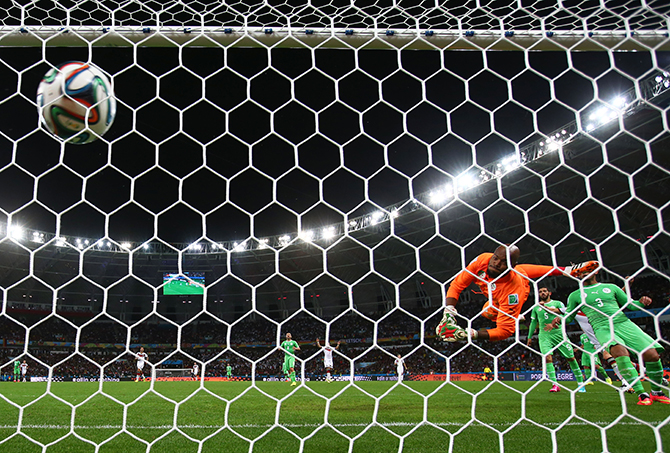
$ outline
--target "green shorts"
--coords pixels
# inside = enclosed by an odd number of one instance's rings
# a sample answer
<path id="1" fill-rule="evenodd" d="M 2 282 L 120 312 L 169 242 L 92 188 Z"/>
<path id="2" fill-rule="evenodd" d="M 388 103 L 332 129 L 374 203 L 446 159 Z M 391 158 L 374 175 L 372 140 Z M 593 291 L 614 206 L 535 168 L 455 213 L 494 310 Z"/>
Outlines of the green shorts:
<path id="1" fill-rule="evenodd" d="M 636 353 L 642 353 L 651 348 L 656 348 L 659 352 L 665 350 L 660 344 L 630 320 L 625 321 L 614 324 L 614 336 L 609 326 L 594 328 L 594 332 L 600 344 L 608 350 L 612 346 L 619 344 Z"/>
<path id="2" fill-rule="evenodd" d="M 282 369 L 285 374 L 288 374 L 291 368 L 294 368 L 295 362 L 295 357 L 290 356 L 286 356 L 284 360 L 283 367 Z"/>
<path id="3" fill-rule="evenodd" d="M 598 365 L 602 366 L 601 362 L 597 353 L 584 351 L 581 358 L 581 363 L 582 367 L 591 367 L 591 357 L 593 357 L 593 359 L 594 365 Z"/>
<path id="4" fill-rule="evenodd" d="M 561 332 L 561 335 L 544 335 L 540 336 L 539 340 L 540 352 L 544 355 L 553 354 L 557 351 L 560 352 L 563 357 L 568 358 L 574 358 L 574 353 L 572 345 L 564 339 Z"/>

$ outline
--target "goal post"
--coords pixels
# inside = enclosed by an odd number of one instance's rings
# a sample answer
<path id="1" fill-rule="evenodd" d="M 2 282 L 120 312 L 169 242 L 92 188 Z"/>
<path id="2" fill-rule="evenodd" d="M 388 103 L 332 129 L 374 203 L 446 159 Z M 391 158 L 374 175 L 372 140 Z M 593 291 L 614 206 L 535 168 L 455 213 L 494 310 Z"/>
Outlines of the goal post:
<path id="1" fill-rule="evenodd" d="M 670 249 L 667 217 L 670 206 L 670 7 L 664 1 L 332 0 L 290 1 L 130 0 L 76 1 L 14 0 L 0 6 L 0 353 L 0 376 L 9 382 L 24 359 L 32 376 L 48 376 L 49 384 L 32 393 L 8 382 L 0 382 L 0 407 L 8 415 L 0 435 L 0 451 L 23 451 L 24 442 L 43 448 L 113 449 L 120 438 L 146 451 L 207 450 L 231 443 L 231 451 L 302 451 L 337 447 L 343 450 L 420 451 L 431 445 L 453 452 L 485 442 L 498 451 L 541 450 L 562 451 L 582 441 L 587 449 L 610 451 L 628 449 L 667 450 L 669 415 L 660 401 L 638 408 L 637 397 L 623 391 L 611 362 L 579 361 L 596 383 L 582 394 L 573 362 L 556 349 L 550 362 L 528 330 L 542 287 L 563 303 L 585 282 L 552 271 L 530 281 L 528 298 L 513 293 L 506 302 L 523 304 L 512 335 L 500 341 L 443 342 L 437 334 L 450 284 L 472 261 L 506 243 L 520 247 L 519 263 L 562 267 L 592 260 L 600 262 L 598 280 L 623 287 L 631 300 L 651 296 L 652 303 L 625 315 L 661 347 L 668 348 Z M 115 124 L 97 140 L 79 147 L 56 138 L 40 123 L 36 91 L 42 75 L 71 60 L 91 63 L 109 78 L 117 103 Z M 489 330 L 495 325 L 481 286 L 463 290 L 456 315 L 458 326 Z M 151 368 L 147 384 L 114 383 L 136 377 L 137 355 L 142 347 Z M 579 323 L 564 328 L 577 358 L 588 355 Z M 648 390 L 650 383 L 649 355 L 630 353 Z M 198 382 L 170 384 L 193 377 L 191 369 L 159 366 L 199 365 Z M 280 350 L 289 333 L 301 349 Z M 661 351 L 662 373 L 670 375 L 667 353 Z M 71 382 L 59 387 L 63 376 L 96 383 Z"/>

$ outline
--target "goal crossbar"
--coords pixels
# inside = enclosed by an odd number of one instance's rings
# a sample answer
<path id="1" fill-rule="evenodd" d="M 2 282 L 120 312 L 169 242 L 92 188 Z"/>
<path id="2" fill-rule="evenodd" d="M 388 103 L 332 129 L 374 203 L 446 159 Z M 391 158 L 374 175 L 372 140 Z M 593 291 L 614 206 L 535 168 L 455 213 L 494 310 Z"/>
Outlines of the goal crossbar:
<path id="1" fill-rule="evenodd" d="M 529 49 L 542 51 L 555 50 L 603 51 L 612 49 L 619 50 L 670 50 L 670 33 L 665 30 L 645 30 L 641 31 L 613 30 L 590 31 L 586 30 L 558 30 L 554 31 L 536 30 L 453 30 L 349 28 L 259 27 L 207 27 L 163 26 L 159 27 L 143 26 L 78 26 L 74 27 L 52 26 L 0 26 L 0 47 L 34 47 L 44 45 L 66 47 L 84 47 L 91 45 L 98 47 L 169 47 L 174 46 L 213 47 L 221 46 L 248 47 L 371 48 L 444 49 L 465 50 L 469 49 L 520 50 Z"/>

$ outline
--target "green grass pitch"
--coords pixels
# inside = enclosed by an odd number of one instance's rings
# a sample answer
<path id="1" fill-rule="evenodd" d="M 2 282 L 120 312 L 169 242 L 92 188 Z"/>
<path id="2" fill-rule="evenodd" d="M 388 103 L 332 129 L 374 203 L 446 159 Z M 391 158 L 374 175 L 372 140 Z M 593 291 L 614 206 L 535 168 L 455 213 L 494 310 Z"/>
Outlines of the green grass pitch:
<path id="1" fill-rule="evenodd" d="M 657 403 L 649 407 L 637 407 L 635 395 L 623 395 L 605 384 L 588 385 L 586 393 L 549 393 L 549 383 L 512 382 L 508 384 L 477 382 L 406 382 L 406 386 L 388 382 L 357 382 L 354 386 L 343 383 L 308 382 L 305 386 L 291 387 L 285 382 L 260 382 L 253 388 L 249 382 L 191 382 L 184 382 L 123 382 L 103 383 L 101 394 L 99 383 L 52 383 L 48 395 L 46 383 L 0 383 L 0 451 L 4 453 L 41 452 L 79 452 L 103 452 L 278 452 L 407 452 L 444 451 L 485 453 L 501 451 L 501 441 L 506 452 L 588 452 L 604 450 L 603 438 L 610 452 L 663 452 L 670 443 L 670 427 L 665 426 L 670 414 L 670 406 Z"/>

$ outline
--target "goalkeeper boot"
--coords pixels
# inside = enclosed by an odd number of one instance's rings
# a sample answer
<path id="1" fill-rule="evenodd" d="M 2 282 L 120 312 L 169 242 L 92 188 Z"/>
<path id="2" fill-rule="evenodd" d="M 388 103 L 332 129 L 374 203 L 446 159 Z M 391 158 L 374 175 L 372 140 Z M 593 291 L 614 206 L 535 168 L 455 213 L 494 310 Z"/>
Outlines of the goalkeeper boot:
<path id="1" fill-rule="evenodd" d="M 606 379 L 606 383 L 612 385 L 612 379 L 608 377 Z"/>
<path id="2" fill-rule="evenodd" d="M 599 265 L 599 261 L 588 261 L 582 263 L 574 264 L 565 268 L 565 272 L 571 276 L 577 278 L 582 278 L 589 274 L 598 269 Z"/>
<path id="3" fill-rule="evenodd" d="M 578 385 L 577 392 L 581 393 L 585 393 L 586 391 L 585 387 L 584 385 L 580 385 L 579 387 Z"/>
<path id="4" fill-rule="evenodd" d="M 590 380 L 583 385 L 594 385 L 594 382 L 591 380 Z"/>
<path id="5" fill-rule="evenodd" d="M 560 392 L 561 389 L 560 388 L 557 384 L 553 384 L 550 390 L 550 392 L 554 393 L 556 392 Z"/>
<path id="6" fill-rule="evenodd" d="M 652 391 L 651 393 L 651 397 L 650 397 L 653 402 L 659 402 L 663 404 L 670 404 L 670 398 L 667 397 L 662 391 L 658 392 L 656 392 Z"/>
<path id="7" fill-rule="evenodd" d="M 295 386 L 298 384 L 296 383 L 298 382 L 294 381 L 289 385 L 291 386 Z"/>

